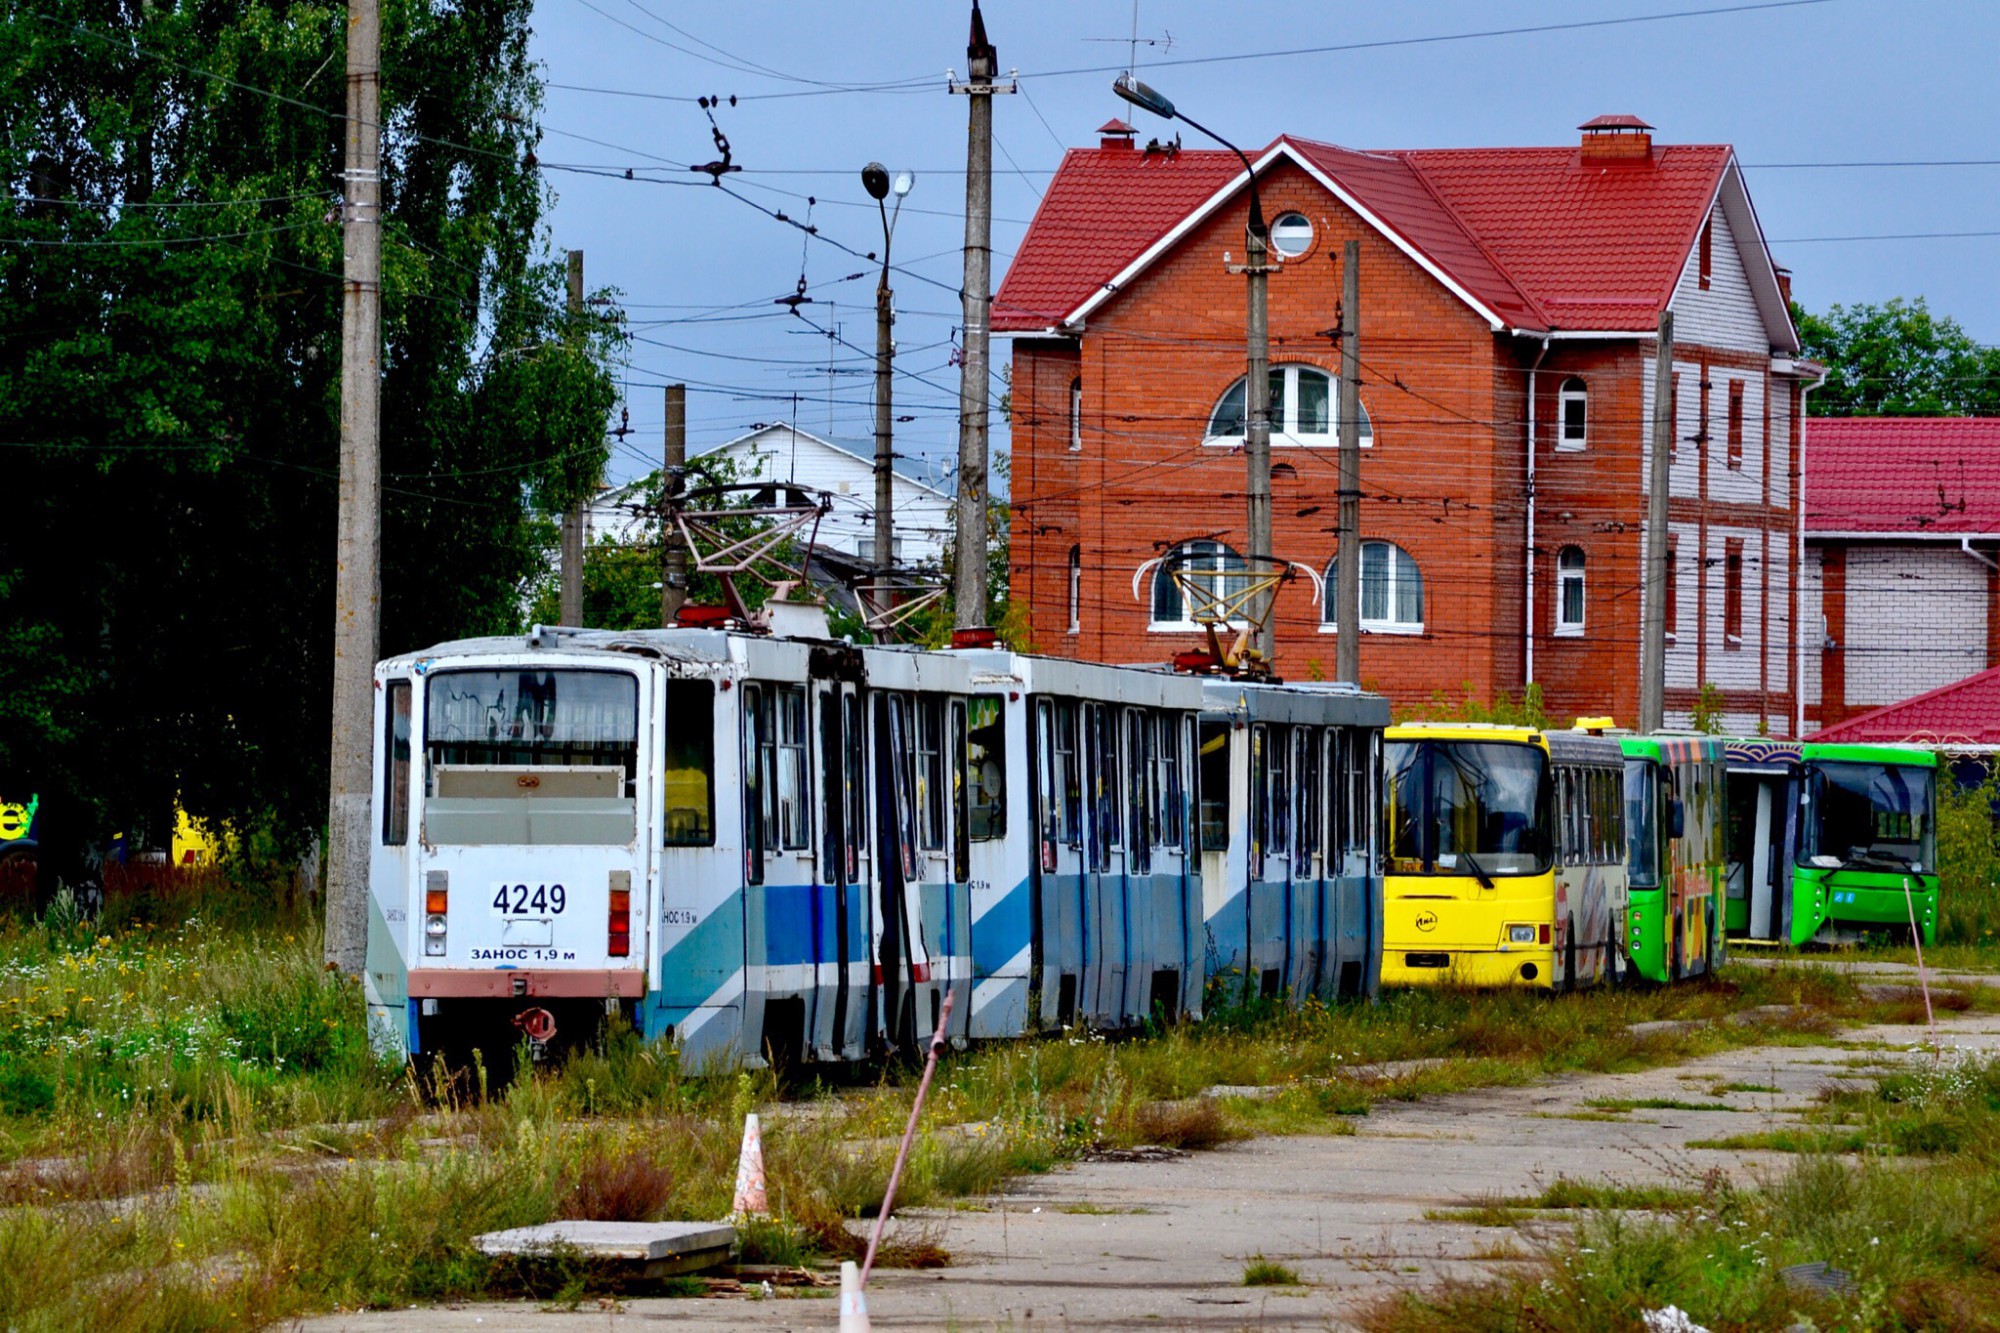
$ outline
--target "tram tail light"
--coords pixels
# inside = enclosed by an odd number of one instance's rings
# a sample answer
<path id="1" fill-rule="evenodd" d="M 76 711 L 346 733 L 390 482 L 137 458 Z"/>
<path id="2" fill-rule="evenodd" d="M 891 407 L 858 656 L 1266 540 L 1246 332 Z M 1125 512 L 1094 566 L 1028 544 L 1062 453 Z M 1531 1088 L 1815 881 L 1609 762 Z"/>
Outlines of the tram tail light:
<path id="1" fill-rule="evenodd" d="M 443 956 L 446 952 L 448 892 L 448 873 L 443 871 L 427 871 L 426 876 L 425 901 L 424 952 L 426 956 Z"/>
<path id="2" fill-rule="evenodd" d="M 631 950 L 630 894 L 630 874 L 622 871 L 612 873 L 608 895 L 607 954 L 613 957 L 628 957 Z"/>

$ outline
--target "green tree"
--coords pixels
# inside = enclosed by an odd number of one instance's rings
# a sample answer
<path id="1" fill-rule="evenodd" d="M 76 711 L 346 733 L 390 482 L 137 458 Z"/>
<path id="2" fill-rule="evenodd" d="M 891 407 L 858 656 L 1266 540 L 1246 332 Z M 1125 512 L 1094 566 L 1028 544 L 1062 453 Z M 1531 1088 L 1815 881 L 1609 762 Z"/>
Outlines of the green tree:
<path id="1" fill-rule="evenodd" d="M 1827 380 L 1808 400 L 1813 416 L 1958 416 L 2000 414 L 2000 347 L 1981 346 L 1951 317 L 1931 314 L 1923 297 L 1910 301 L 1892 299 L 1882 304 L 1835 305 L 1822 317 L 1792 306 L 1806 356 L 1829 367 Z"/>
<path id="2" fill-rule="evenodd" d="M 45 0 L 0 28 L 0 466 L 0 790 L 29 787 L 78 831 L 161 824 L 177 797 L 196 815 L 303 835 L 324 817 L 337 459 L 345 8 L 300 0 L 200 6 L 166 0 Z M 540 228 L 550 196 L 533 164 L 541 95 L 528 54 L 530 0 L 384 0 L 383 651 L 510 626 L 540 554 L 536 516 L 585 494 L 603 466 L 603 422 L 616 394 L 606 363 L 620 336 L 615 310 L 575 322 L 565 311 L 563 273 Z"/>

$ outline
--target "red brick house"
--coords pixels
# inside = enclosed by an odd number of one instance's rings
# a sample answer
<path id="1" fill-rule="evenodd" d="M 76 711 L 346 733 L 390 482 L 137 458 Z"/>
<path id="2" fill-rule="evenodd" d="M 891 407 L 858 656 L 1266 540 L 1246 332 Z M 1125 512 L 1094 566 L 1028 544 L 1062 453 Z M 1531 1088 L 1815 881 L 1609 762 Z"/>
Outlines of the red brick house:
<path id="1" fill-rule="evenodd" d="M 1807 422 L 1802 624 L 1807 628 L 1804 716 L 1807 732 L 1952 684 L 2000 664 L 2000 418 L 1817 418 Z"/>
<path id="2" fill-rule="evenodd" d="M 1279 271 L 1270 276 L 1274 552 L 1303 571 L 1277 598 L 1278 670 L 1296 678 L 1332 669 L 1329 565 L 1336 545 L 1338 314 L 1343 241 L 1360 241 L 1362 405 L 1362 680 L 1408 704 L 1468 686 L 1484 698 L 1539 681 L 1553 713 L 1636 716 L 1643 539 L 1654 336 L 1661 309 L 1675 312 L 1678 440 L 1671 489 L 1668 717 L 1684 716 L 1704 680 L 1724 688 L 1731 729 L 1790 734 L 1796 693 L 1797 422 L 1804 376 L 1783 273 L 1773 265 L 1732 149 L 1722 145 L 1659 145 L 1636 117 L 1601 117 L 1571 147 L 1365 152 L 1284 136 L 1253 157 Z M 1242 258 L 1248 183 L 1236 157 L 1220 150 L 1133 145 L 1129 128 L 1113 121 L 1097 148 L 1068 151 L 995 299 L 994 330 L 1012 335 L 1013 575 L 1039 649 L 1104 660 L 1155 661 L 1199 641 L 1162 559 L 1177 549 L 1226 569 L 1245 547 L 1241 387 L 1246 284 L 1225 266 Z"/>

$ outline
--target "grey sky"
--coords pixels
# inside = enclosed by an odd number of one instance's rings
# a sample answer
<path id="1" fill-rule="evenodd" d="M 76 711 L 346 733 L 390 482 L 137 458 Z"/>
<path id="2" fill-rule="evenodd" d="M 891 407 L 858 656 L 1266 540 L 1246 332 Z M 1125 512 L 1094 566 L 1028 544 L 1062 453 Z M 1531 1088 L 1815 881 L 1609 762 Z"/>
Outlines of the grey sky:
<path id="1" fill-rule="evenodd" d="M 585 250 L 588 284 L 618 288 L 633 319 L 629 436 L 612 463 L 620 480 L 658 461 L 662 382 L 687 381 L 691 439 L 696 448 L 793 415 L 814 431 L 835 436 L 868 437 L 873 266 L 754 211 L 684 168 L 716 157 L 706 116 L 688 97 L 737 95 L 716 114 L 742 170 L 727 185 L 762 206 L 812 221 L 828 236 L 865 253 L 880 247 L 880 225 L 857 175 L 870 158 L 918 173 L 895 236 L 898 360 L 899 449 L 914 454 L 954 453 L 957 368 L 950 366 L 962 232 L 965 101 L 944 93 L 945 68 L 963 70 L 968 0 L 852 4 L 679 0 L 544 0 L 536 12 L 536 52 L 550 80 L 542 161 L 610 171 L 552 170 L 554 244 Z M 1637 112 L 1663 141 L 1734 143 L 1765 229 L 1807 308 L 1922 294 L 1985 342 L 2000 341 L 2000 237 L 1826 242 L 1806 238 L 2000 230 L 2000 166 L 1783 168 L 1775 164 L 2000 158 L 1992 130 L 2000 121 L 2000 5 L 1990 0 L 1841 0 L 1614 26 L 1257 59 L 1175 64 L 1208 57 L 1718 8 L 1743 0 L 1556 0 L 1540 4 L 1439 0 L 1422 4 L 1139 0 L 1139 37 L 1173 43 L 1138 47 L 1139 75 L 1246 149 L 1286 132 L 1366 148 L 1569 143 L 1578 123 L 1601 112 Z M 996 99 L 995 255 L 996 283 L 1065 146 L 1091 146 L 1104 119 L 1123 113 L 1148 137 L 1174 129 L 1132 113 L 1109 92 L 1111 72 L 1060 72 L 1125 64 L 1132 0 L 989 0 L 984 9 L 1002 69 L 1019 68 L 1022 95 Z M 812 325 L 838 329 L 853 348 L 836 345 L 771 301 L 795 290 L 803 251 Z M 895 87 L 825 94 L 819 85 Z M 614 96 L 559 85 L 653 95 Z"/>

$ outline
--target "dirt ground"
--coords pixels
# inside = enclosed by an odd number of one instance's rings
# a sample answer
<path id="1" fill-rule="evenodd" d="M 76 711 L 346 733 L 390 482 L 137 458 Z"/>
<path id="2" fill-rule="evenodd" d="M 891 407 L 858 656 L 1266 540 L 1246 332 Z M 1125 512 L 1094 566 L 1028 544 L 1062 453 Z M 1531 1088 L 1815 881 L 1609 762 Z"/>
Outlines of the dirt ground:
<path id="1" fill-rule="evenodd" d="M 1425 1218 L 1426 1211 L 1459 1208 L 1487 1196 L 1532 1194 L 1560 1176 L 1634 1184 L 1695 1179 L 1716 1166 L 1741 1179 L 1783 1164 L 1781 1155 L 1688 1148 L 1687 1143 L 1783 1126 L 1831 1080 L 1870 1077 L 1886 1066 L 1929 1057 L 1924 1027 L 1847 1030 L 1818 1045 L 1746 1048 L 1640 1073 L 1575 1076 L 1524 1088 L 1495 1089 L 1408 1102 L 1380 1099 L 1349 1136 L 1264 1138 L 1164 1161 L 1087 1163 L 1015 1182 L 1006 1194 L 960 1210 L 926 1212 L 955 1261 L 936 1272 L 880 1271 L 871 1282 L 867 1302 L 876 1329 L 1318 1329 L 1343 1327 L 1343 1315 L 1386 1288 L 1483 1271 L 1533 1246 L 1533 1233 Z M 834 1329 L 839 1321 L 832 1293 L 782 1294 L 770 1299 L 632 1299 L 617 1307 L 552 1312 L 530 1304 L 487 1304 L 324 1317 L 303 1324 L 312 1333 L 487 1333 L 492 1329 L 631 1330 L 660 1325 L 698 1331 Z M 1939 1030 L 1946 1049 L 2000 1050 L 2000 1017 L 1940 1014 Z M 1723 1103 L 1729 1110 L 1634 1110 L 1612 1118 L 1576 1119 L 1597 1099 Z M 1258 1254 L 1296 1269 L 1304 1286 L 1243 1287 L 1244 1263 Z M 1718 1091 L 1725 1084 L 1757 1085 L 1777 1092 Z"/>

